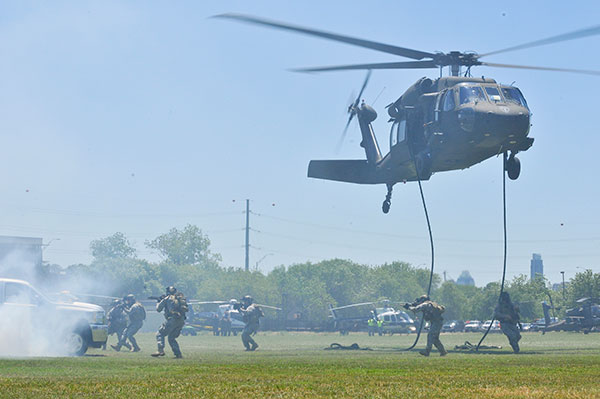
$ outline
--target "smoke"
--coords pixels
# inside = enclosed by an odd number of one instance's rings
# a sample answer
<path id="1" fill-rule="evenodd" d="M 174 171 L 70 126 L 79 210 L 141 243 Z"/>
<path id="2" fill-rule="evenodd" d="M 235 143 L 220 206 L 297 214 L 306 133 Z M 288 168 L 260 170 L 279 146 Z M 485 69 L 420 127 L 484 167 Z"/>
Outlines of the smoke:
<path id="1" fill-rule="evenodd" d="M 28 253 L 21 251 L 13 251 L 0 261 L 0 328 L 0 357 L 48 357 L 73 355 L 80 342 L 91 338 L 90 323 L 97 322 L 102 319 L 102 309 L 97 306 L 68 300 L 68 295 L 64 295 L 60 298 L 50 295 L 63 291 L 89 293 L 91 289 L 100 290 L 99 282 L 85 277 L 76 277 L 60 281 L 56 279 L 43 279 L 44 275 L 40 264 L 35 262 Z"/>

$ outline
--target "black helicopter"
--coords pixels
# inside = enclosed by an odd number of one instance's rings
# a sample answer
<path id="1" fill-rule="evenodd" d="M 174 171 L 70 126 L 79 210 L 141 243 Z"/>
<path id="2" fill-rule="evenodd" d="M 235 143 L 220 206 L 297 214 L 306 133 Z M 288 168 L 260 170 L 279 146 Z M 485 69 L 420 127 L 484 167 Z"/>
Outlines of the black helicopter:
<path id="1" fill-rule="evenodd" d="M 497 155 L 505 156 L 505 169 L 509 178 L 513 180 L 519 178 L 521 166 L 516 154 L 530 148 L 535 140 L 529 137 L 531 112 L 521 91 L 516 86 L 499 84 L 494 79 L 470 77 L 472 66 L 485 66 L 569 72 L 600 75 L 598 71 L 516 65 L 482 62 L 481 57 L 600 34 L 600 26 L 589 28 L 482 54 L 455 51 L 431 53 L 277 22 L 251 16 L 230 13 L 216 16 L 300 33 L 409 58 L 415 61 L 361 64 L 295 69 L 300 72 L 316 72 L 350 70 L 365 70 L 369 71 L 357 98 L 348 108 L 349 118 L 341 138 L 343 140 L 350 122 L 357 116 L 362 136 L 361 147 L 365 149 L 366 159 L 338 160 L 310 160 L 308 177 L 361 184 L 387 184 L 387 194 L 382 206 L 383 213 L 389 213 L 393 185 L 399 182 L 427 180 L 436 172 L 464 169 Z M 424 77 L 408 88 L 402 96 L 386 107 L 392 124 L 390 135 L 390 151 L 386 155 L 382 154 L 371 123 L 377 118 L 376 110 L 360 100 L 373 69 L 440 69 L 440 77 L 444 66 L 449 66 L 451 76 L 438 78 L 434 80 Z M 465 69 L 461 77 L 461 67 Z"/>

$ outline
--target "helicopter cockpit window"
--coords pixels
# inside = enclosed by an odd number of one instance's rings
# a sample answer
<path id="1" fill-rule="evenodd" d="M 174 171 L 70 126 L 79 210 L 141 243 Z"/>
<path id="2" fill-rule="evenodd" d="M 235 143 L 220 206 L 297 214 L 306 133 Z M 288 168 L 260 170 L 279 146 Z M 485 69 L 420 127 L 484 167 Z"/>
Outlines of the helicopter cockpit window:
<path id="1" fill-rule="evenodd" d="M 454 92 L 453 90 L 449 90 L 445 95 L 443 102 L 443 105 L 442 110 L 445 111 L 450 111 L 454 109 L 455 107 L 455 103 Z"/>
<path id="2" fill-rule="evenodd" d="M 524 107 L 528 108 L 527 102 L 526 101 L 522 95 L 520 91 L 520 90 L 515 87 L 503 87 L 502 92 L 507 102 L 510 102 L 518 104 Z"/>
<path id="3" fill-rule="evenodd" d="M 405 140 L 406 134 L 406 120 L 402 119 L 404 120 L 396 121 L 392 126 L 390 137 L 390 148 L 401 142 Z"/>
<path id="4" fill-rule="evenodd" d="M 468 103 L 482 101 L 487 101 L 480 86 L 462 86 L 459 91 L 460 105 Z"/>
<path id="5" fill-rule="evenodd" d="M 497 87 L 485 86 L 485 90 L 490 100 L 495 103 L 502 102 L 503 102 L 502 97 Z"/>

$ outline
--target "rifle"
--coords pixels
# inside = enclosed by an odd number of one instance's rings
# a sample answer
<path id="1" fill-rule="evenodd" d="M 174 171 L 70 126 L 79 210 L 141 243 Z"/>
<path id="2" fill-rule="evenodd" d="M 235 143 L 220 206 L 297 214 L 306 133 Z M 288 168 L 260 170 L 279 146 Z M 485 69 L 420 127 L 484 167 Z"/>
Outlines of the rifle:
<path id="1" fill-rule="evenodd" d="M 162 301 L 167 295 L 165 294 L 162 295 L 158 297 L 159 296 L 149 296 L 148 299 L 155 300 L 158 302 Z"/>

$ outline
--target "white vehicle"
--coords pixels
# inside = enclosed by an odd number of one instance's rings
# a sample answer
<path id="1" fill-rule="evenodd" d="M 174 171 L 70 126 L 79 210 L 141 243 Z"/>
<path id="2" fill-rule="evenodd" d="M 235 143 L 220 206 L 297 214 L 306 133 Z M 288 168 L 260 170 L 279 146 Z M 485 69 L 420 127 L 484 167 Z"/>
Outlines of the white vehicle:
<path id="1" fill-rule="evenodd" d="M 416 333 L 415 321 L 404 311 L 398 311 L 393 308 L 385 305 L 383 308 L 376 308 L 377 316 L 377 320 L 383 320 L 383 331 L 390 334 L 399 333 Z"/>
<path id="2" fill-rule="evenodd" d="M 101 347 L 108 339 L 105 312 L 99 305 L 80 302 L 65 303 L 52 301 L 45 296 L 27 282 L 22 280 L 0 278 L 0 316 L 3 322 L 2 329 L 3 336 L 9 336 L 14 343 L 14 348 L 8 348 L 9 353 L 17 356 L 46 355 L 58 356 L 63 355 L 83 355 L 89 347 Z"/>
<path id="3" fill-rule="evenodd" d="M 498 320 L 494 320 L 494 321 L 491 328 L 490 327 L 490 332 L 499 332 L 500 330 L 500 323 Z M 490 326 L 490 325 L 492 322 L 492 320 L 486 320 L 481 326 L 481 331 L 485 332 L 486 331 L 487 331 Z"/>
<path id="4" fill-rule="evenodd" d="M 464 331 L 467 332 L 479 332 L 481 329 L 481 325 L 482 325 L 481 321 L 475 320 L 470 320 L 465 323 Z"/>

